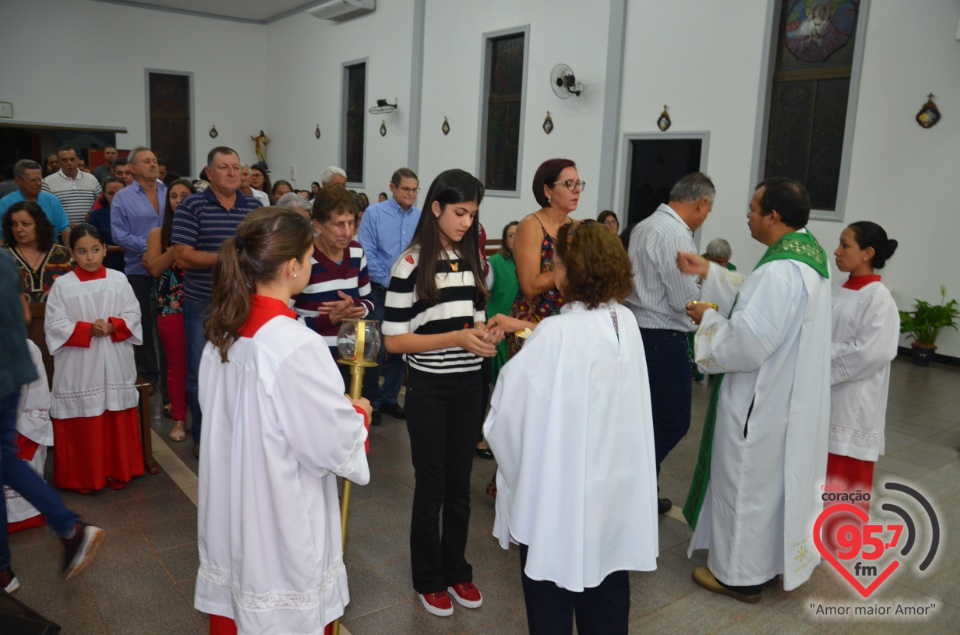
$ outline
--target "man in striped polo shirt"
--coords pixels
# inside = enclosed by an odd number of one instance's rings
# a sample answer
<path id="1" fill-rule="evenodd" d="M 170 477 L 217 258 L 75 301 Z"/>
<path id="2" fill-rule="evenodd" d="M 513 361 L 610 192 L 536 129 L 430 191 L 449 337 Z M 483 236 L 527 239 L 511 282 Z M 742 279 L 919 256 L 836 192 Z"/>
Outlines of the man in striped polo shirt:
<path id="1" fill-rule="evenodd" d="M 71 146 L 64 146 L 59 148 L 57 153 L 60 169 L 46 177 L 45 182 L 51 193 L 58 197 L 66 213 L 71 225 L 83 222 L 101 193 L 100 183 L 93 175 L 79 170 L 80 161 L 75 148 Z"/>
<path id="2" fill-rule="evenodd" d="M 238 191 L 241 183 L 241 165 L 238 153 L 229 147 L 219 146 L 208 152 L 206 171 L 209 183 L 208 188 L 181 201 L 175 213 L 171 241 L 174 246 L 176 264 L 184 270 L 183 297 L 183 319 L 187 343 L 187 395 L 192 421 L 193 453 L 199 458 L 202 418 L 198 400 L 198 375 L 200 360 L 205 343 L 203 323 L 207 316 L 212 293 L 213 269 L 218 261 L 220 246 L 225 240 L 234 236 L 237 226 L 249 212 L 262 206 L 255 198 L 246 196 Z"/>
<path id="3" fill-rule="evenodd" d="M 681 252 L 696 252 L 694 233 L 704 222 L 712 209 L 715 193 L 714 183 L 706 174 L 695 172 L 680 179 L 671 190 L 669 204 L 661 204 L 653 214 L 636 225 L 630 233 L 628 253 L 634 269 L 634 290 L 624 303 L 635 314 L 643 342 L 650 386 L 654 434 L 656 470 L 659 476 L 661 463 L 689 430 L 691 415 L 692 383 L 687 346 L 687 333 L 697 329 L 686 313 L 686 303 L 700 298 L 700 290 L 696 276 L 682 274 L 676 266 L 677 254 Z M 673 507 L 669 498 L 658 498 L 658 510 L 661 515 Z"/>

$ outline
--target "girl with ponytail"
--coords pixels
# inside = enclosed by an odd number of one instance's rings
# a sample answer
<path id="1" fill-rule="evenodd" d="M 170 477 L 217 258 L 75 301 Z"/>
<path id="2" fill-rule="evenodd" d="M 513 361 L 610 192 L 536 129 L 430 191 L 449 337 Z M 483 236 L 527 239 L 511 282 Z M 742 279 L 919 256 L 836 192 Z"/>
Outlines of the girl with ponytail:
<path id="1" fill-rule="evenodd" d="M 207 340 L 199 371 L 199 400 L 204 416 L 204 441 L 200 447 L 199 522 L 200 565 L 196 583 L 195 608 L 211 615 L 211 630 L 238 628 L 240 632 L 317 632 L 341 616 L 349 598 L 343 561 L 337 475 L 365 485 L 370 475 L 364 451 L 370 407 L 366 399 L 350 400 L 343 393 L 343 380 L 321 336 L 304 325 L 288 307 L 292 296 L 302 291 L 309 279 L 312 232 L 308 221 L 297 212 L 273 207 L 250 212 L 237 228 L 236 236 L 223 243 L 214 273 L 212 312 L 205 325 Z"/>

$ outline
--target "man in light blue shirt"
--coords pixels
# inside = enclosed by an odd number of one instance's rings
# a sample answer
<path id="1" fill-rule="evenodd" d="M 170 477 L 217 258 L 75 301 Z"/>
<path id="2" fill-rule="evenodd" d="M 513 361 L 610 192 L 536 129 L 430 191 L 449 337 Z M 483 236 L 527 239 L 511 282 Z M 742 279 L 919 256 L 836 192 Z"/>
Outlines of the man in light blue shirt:
<path id="1" fill-rule="evenodd" d="M 61 237 L 62 244 L 68 245 L 70 229 L 70 223 L 59 199 L 51 193 L 43 191 L 42 169 L 39 163 L 28 159 L 22 159 L 15 164 L 14 171 L 14 178 L 19 189 L 0 199 L 0 218 L 15 203 L 23 201 L 36 202 L 41 208 L 54 227 L 56 234 Z"/>
<path id="2" fill-rule="evenodd" d="M 372 288 L 374 307 L 369 319 L 382 321 L 384 316 L 384 303 L 393 264 L 410 243 L 420 218 L 421 210 L 414 205 L 419 189 L 418 176 L 408 168 L 399 168 L 392 176 L 390 186 L 393 198 L 370 206 L 366 209 L 361 222 L 358 238 L 365 252 Z M 380 424 L 381 413 L 385 412 L 398 419 L 405 419 L 405 412 L 398 402 L 399 391 L 403 382 L 404 368 L 401 354 L 386 354 L 385 349 L 381 349 L 381 364 L 385 365 L 385 377 L 382 389 L 379 385 L 379 372 L 366 372 L 364 379 L 364 395 L 373 405 L 372 424 Z"/>
<path id="3" fill-rule="evenodd" d="M 142 261 L 150 231 L 161 226 L 166 202 L 167 187 L 158 178 L 158 168 L 156 156 L 150 149 L 140 146 L 133 149 L 128 157 L 128 164 L 134 172 L 134 182 L 116 193 L 112 202 L 110 219 L 112 238 L 124 251 L 124 270 L 141 308 L 143 345 L 134 348 L 138 373 L 154 386 L 161 385 L 164 404 L 169 403 L 165 382 L 159 383 L 165 372 L 165 358 L 162 347 L 158 349 L 155 344 L 156 322 L 156 311 L 153 290 L 154 279 L 144 267 Z"/>

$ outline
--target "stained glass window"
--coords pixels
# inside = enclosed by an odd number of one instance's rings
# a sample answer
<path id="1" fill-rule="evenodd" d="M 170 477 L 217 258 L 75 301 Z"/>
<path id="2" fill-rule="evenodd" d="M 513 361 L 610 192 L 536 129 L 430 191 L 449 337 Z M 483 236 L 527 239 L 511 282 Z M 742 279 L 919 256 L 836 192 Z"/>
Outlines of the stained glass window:
<path id="1" fill-rule="evenodd" d="M 804 183 L 810 193 L 812 208 L 820 210 L 836 210 L 859 9 L 860 0 L 845 0 L 830 2 L 823 0 L 783 0 L 778 27 L 778 38 L 770 101 L 770 112 L 764 170 L 764 177 L 787 176 Z"/>

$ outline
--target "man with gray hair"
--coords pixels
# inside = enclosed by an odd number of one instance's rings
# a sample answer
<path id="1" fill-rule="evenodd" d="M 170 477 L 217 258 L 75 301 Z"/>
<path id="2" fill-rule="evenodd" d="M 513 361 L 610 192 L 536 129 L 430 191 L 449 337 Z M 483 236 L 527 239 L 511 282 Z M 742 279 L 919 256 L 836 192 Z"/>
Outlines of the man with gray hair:
<path id="1" fill-rule="evenodd" d="M 146 146 L 136 146 L 128 156 L 128 165 L 135 179 L 132 183 L 115 194 L 110 211 L 110 227 L 113 240 L 124 251 L 124 271 L 140 306 L 142 321 L 142 345 L 135 347 L 137 372 L 151 384 L 163 388 L 163 403 L 168 403 L 165 382 L 161 385 L 162 351 L 156 348 L 156 313 L 153 289 L 154 279 L 143 265 L 142 261 L 150 231 L 162 224 L 167 188 L 163 182 L 158 180 L 159 169 L 155 154 Z"/>
<path id="2" fill-rule="evenodd" d="M 725 268 L 732 271 L 736 271 L 736 266 L 729 263 L 732 256 L 732 248 L 728 241 L 722 238 L 714 238 L 707 246 L 704 256 L 709 260 L 716 263 Z"/>
<path id="3" fill-rule="evenodd" d="M 70 225 L 69 220 L 59 199 L 51 193 L 43 191 L 42 166 L 38 163 L 29 159 L 21 159 L 13 166 L 14 179 L 18 189 L 0 199 L 0 218 L 15 203 L 23 201 L 36 202 L 41 208 L 54 227 L 64 246 L 69 245 Z"/>
<path id="4" fill-rule="evenodd" d="M 686 334 L 696 328 L 686 313 L 686 305 L 701 296 L 696 276 L 682 274 L 675 265 L 679 252 L 695 252 L 694 233 L 703 223 L 712 209 L 715 193 L 713 182 L 707 175 L 698 172 L 684 176 L 672 187 L 669 204 L 661 204 L 653 214 L 636 225 L 631 232 L 628 251 L 634 270 L 634 292 L 624 301 L 636 317 L 643 341 L 650 384 L 657 475 L 662 462 L 687 432 L 690 425 L 692 389 Z M 666 513 L 673 505 L 668 498 L 659 498 L 658 513 Z"/>
<path id="5" fill-rule="evenodd" d="M 329 166 L 323 170 L 320 176 L 320 182 L 322 187 L 337 186 L 345 189 L 347 181 L 347 176 L 344 170 L 335 166 Z"/>

